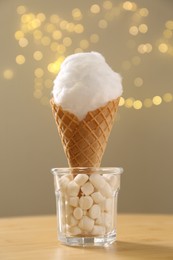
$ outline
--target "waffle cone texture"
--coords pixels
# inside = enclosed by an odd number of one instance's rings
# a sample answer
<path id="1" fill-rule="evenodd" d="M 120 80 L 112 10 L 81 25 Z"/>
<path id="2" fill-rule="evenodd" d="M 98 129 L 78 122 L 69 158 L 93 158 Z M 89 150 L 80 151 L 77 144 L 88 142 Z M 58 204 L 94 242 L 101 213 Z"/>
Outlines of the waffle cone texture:
<path id="1" fill-rule="evenodd" d="M 63 146 L 68 161 L 69 167 L 99 167 L 101 163 L 102 157 L 104 153 L 117 111 L 119 102 L 119 98 L 108 102 L 106 105 L 88 113 L 84 119 L 80 121 L 75 115 L 67 111 L 64 111 L 61 106 L 55 104 L 53 98 L 50 101 L 50 102 L 57 127 Z"/>

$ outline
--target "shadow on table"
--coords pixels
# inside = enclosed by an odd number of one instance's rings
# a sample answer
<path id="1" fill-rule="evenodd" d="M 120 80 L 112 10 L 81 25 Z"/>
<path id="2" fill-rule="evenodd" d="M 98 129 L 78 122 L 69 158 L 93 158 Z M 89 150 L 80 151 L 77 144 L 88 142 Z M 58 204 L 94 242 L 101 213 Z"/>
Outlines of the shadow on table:
<path id="1" fill-rule="evenodd" d="M 168 260 L 168 259 L 173 260 L 173 248 L 161 245 L 144 244 L 129 242 L 121 241 L 117 241 L 116 243 L 109 248 L 106 248 L 106 251 L 112 254 L 120 256 L 125 256 L 130 257 L 136 259 L 153 259 L 153 258 L 157 259 L 161 259 Z"/>
<path id="2" fill-rule="evenodd" d="M 156 259 L 161 260 L 159 259 L 168 260 L 173 260 L 173 248 L 161 245 L 157 245 L 147 244 L 128 242 L 122 241 L 118 241 L 112 245 L 108 247 L 103 248 L 99 247 L 85 247 L 87 248 L 79 247 L 66 247 L 66 251 L 65 251 L 68 256 L 71 255 L 71 256 L 75 255 L 75 257 L 80 257 L 76 259 L 87 260 L 93 260 L 95 254 L 97 258 L 109 260 L 114 260 L 112 259 L 119 260 L 133 259 L 136 260 L 147 260 Z M 62 253 L 59 249 L 57 253 L 59 257 L 61 256 L 65 257 L 64 253 L 64 249 Z M 60 259 L 61 258 L 56 258 L 56 259 Z M 96 259 L 94 260 L 98 260 L 100 259 Z"/>

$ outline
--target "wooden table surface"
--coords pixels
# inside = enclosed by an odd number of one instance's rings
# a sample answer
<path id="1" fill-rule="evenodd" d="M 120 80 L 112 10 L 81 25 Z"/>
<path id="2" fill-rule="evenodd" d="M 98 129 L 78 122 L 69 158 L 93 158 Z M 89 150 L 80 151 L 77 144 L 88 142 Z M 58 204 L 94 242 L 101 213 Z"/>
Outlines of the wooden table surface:
<path id="1" fill-rule="evenodd" d="M 173 260 L 173 215 L 118 215 L 118 235 L 117 242 L 107 248 L 85 248 L 69 247 L 61 244 L 57 241 L 56 226 L 56 217 L 52 216 L 7 218 L 0 219 L 0 260 L 60 260 L 64 259 L 75 260 L 81 259 L 94 260 L 108 260 L 112 259 L 119 260 L 131 259 L 135 260 L 152 259 L 156 259 Z"/>

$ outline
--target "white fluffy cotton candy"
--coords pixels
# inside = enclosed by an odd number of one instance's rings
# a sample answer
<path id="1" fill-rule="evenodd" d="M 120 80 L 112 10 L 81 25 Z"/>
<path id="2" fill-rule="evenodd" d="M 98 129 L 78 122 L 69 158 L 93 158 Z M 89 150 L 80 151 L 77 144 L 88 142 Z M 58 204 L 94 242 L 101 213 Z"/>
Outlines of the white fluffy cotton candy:
<path id="1" fill-rule="evenodd" d="M 71 55 L 66 58 L 62 64 L 60 71 L 54 82 L 53 93 L 52 91 L 55 104 L 60 105 L 63 109 L 72 113 L 77 116 L 79 120 L 84 119 L 88 112 L 96 109 L 100 107 L 105 105 L 109 101 L 118 98 L 122 93 L 122 82 L 121 77 L 118 73 L 114 72 L 106 62 L 104 58 L 100 53 L 94 52 L 90 52 L 88 53 L 80 53 Z"/>

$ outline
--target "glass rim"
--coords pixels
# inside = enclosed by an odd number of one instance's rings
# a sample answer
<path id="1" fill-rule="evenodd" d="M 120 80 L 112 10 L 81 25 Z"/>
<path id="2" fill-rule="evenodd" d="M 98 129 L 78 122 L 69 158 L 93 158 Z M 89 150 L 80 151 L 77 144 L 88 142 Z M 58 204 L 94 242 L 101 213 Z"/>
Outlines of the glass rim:
<path id="1" fill-rule="evenodd" d="M 125 170 L 121 167 L 62 167 L 58 168 L 53 168 L 51 169 L 51 173 L 54 175 L 59 175 L 67 173 L 67 174 L 76 170 L 80 172 L 77 173 L 82 173 L 86 170 L 91 170 L 91 171 L 96 173 L 98 172 L 104 174 L 109 173 L 117 175 L 122 174 L 124 171 Z"/>

